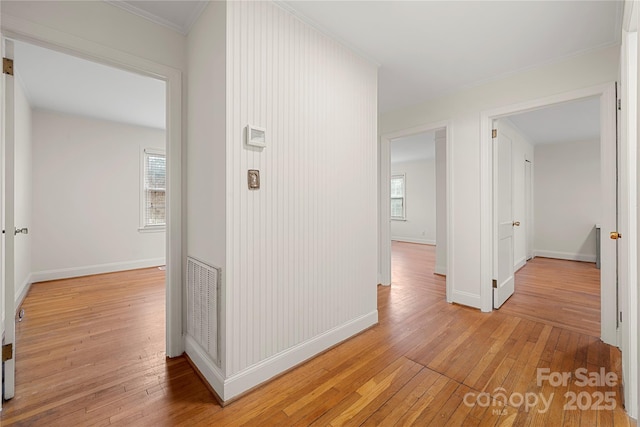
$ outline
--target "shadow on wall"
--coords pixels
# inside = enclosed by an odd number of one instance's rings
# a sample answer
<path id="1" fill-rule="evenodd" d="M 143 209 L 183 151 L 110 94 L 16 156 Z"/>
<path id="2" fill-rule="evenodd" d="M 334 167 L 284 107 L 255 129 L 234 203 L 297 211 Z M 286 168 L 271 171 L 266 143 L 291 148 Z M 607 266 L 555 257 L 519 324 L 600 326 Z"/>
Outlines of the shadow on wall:
<path id="1" fill-rule="evenodd" d="M 591 256 L 593 253 L 594 260 L 588 260 L 588 262 L 596 262 L 596 258 L 598 255 L 598 250 L 596 242 L 597 237 L 597 230 L 594 223 L 593 228 L 589 232 L 582 243 L 579 249 L 579 254 L 583 254 L 586 256 Z"/>

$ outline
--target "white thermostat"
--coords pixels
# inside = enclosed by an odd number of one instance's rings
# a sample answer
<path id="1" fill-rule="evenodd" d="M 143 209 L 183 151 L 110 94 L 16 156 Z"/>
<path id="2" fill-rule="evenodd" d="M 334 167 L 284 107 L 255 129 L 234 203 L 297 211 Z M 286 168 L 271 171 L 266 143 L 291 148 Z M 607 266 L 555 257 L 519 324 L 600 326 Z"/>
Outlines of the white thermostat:
<path id="1" fill-rule="evenodd" d="M 246 125 L 246 145 L 253 146 L 262 148 L 266 147 L 266 132 L 264 128 L 256 127 L 258 126 Z"/>

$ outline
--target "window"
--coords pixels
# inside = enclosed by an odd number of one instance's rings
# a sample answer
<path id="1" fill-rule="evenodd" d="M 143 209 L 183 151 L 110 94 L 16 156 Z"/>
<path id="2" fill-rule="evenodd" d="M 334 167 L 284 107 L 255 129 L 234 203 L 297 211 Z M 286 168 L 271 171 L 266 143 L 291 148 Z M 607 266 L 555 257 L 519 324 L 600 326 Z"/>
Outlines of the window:
<path id="1" fill-rule="evenodd" d="M 397 174 L 391 176 L 391 186 L 390 190 L 391 204 L 391 219 L 396 220 L 405 220 L 406 203 L 405 202 L 405 174 Z"/>
<path id="2" fill-rule="evenodd" d="M 142 198 L 141 231 L 164 230 L 166 223 L 165 206 L 166 194 L 166 157 L 163 151 L 155 149 L 146 149 L 143 151 L 142 180 Z"/>

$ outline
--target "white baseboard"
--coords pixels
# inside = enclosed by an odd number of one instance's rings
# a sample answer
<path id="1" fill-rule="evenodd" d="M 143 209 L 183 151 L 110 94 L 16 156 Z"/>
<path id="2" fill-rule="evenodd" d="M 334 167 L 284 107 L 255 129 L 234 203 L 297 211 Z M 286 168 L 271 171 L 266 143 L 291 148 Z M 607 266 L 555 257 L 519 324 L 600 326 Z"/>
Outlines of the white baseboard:
<path id="1" fill-rule="evenodd" d="M 266 359 L 231 376 L 224 381 L 224 392 L 218 395 L 225 401 L 234 398 L 276 376 L 302 363 L 316 355 L 328 349 L 374 325 L 378 322 L 378 311 L 374 311 L 333 329 Z M 211 381 L 219 381 L 218 378 L 213 377 Z M 219 384 L 217 389 L 212 382 L 214 389 L 219 390 Z"/>
<path id="2" fill-rule="evenodd" d="M 379 274 L 378 277 L 378 284 L 384 286 L 389 286 L 392 284 L 389 282 L 385 283 L 382 278 L 382 274 Z"/>
<path id="3" fill-rule="evenodd" d="M 71 278 L 97 274 L 109 273 L 113 272 L 160 266 L 165 264 L 165 258 L 154 258 L 134 261 L 104 264 L 69 268 L 36 272 L 31 274 L 31 279 L 32 283 L 54 280 Z"/>
<path id="4" fill-rule="evenodd" d="M 461 291 L 453 290 L 452 295 L 451 302 L 456 303 L 463 305 L 480 309 L 482 308 L 481 302 L 480 295 L 473 294 L 466 292 Z"/>
<path id="5" fill-rule="evenodd" d="M 534 250 L 534 257 L 538 256 L 541 257 L 560 259 L 567 260 L 587 262 L 596 262 L 596 255 L 584 254 L 569 253 L 552 251 L 540 250 Z"/>
<path id="6" fill-rule="evenodd" d="M 21 287 L 20 291 L 16 293 L 15 306 L 16 310 L 18 309 L 24 300 L 30 288 L 32 283 L 34 283 L 33 279 L 33 275 L 31 272 L 25 280 Z"/>
<path id="7" fill-rule="evenodd" d="M 404 237 L 391 237 L 392 242 L 393 241 L 398 241 L 402 242 L 413 243 L 431 245 L 435 246 L 437 241 L 433 240 L 423 239 L 418 238 Z"/>
<path id="8" fill-rule="evenodd" d="M 436 265 L 434 271 L 437 274 L 445 276 L 447 275 L 447 270 L 446 266 L 440 265 Z"/>
<path id="9" fill-rule="evenodd" d="M 216 365 L 204 349 L 189 335 L 185 335 L 185 352 L 196 366 L 200 372 L 205 378 L 209 385 L 213 388 L 220 398 L 224 400 L 224 375 L 220 368 Z"/>
<path id="10" fill-rule="evenodd" d="M 526 257 L 522 257 L 514 266 L 514 272 L 519 270 L 525 266 L 527 261 L 526 262 Z"/>

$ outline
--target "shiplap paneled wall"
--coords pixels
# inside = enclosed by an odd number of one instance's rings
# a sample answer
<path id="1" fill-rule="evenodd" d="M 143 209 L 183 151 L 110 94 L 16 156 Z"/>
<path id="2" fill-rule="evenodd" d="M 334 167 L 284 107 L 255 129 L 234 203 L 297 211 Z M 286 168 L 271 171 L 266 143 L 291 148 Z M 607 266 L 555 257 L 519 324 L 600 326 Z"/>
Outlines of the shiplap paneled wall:
<path id="1" fill-rule="evenodd" d="M 225 374 L 231 383 L 246 370 L 264 370 L 255 379 L 270 377 L 377 321 L 376 293 L 377 273 L 377 67 L 270 2 L 228 2 L 227 9 L 227 254 L 225 314 L 226 318 Z M 266 128 L 267 147 L 261 150 L 243 145 L 244 129 L 247 123 Z M 260 169 L 261 189 L 252 191 L 247 188 L 247 169 Z M 244 383 L 225 393 L 225 398 L 231 397 L 252 384 Z"/>

